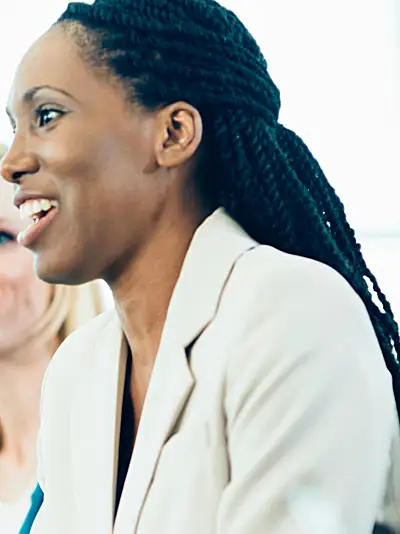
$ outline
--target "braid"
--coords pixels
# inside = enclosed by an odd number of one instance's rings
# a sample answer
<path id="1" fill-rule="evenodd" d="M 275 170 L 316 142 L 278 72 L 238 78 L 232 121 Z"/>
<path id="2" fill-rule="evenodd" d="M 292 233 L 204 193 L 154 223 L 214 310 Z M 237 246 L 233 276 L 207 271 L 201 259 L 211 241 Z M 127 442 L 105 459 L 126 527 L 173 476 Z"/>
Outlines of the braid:
<path id="1" fill-rule="evenodd" d="M 235 15 L 212 0 L 96 0 L 92 6 L 79 3 L 71 3 L 58 22 L 73 34 L 84 58 L 95 67 L 104 68 L 123 83 L 129 98 L 151 109 L 183 99 L 198 109 L 204 121 L 205 138 L 210 148 L 216 172 L 203 178 L 205 187 L 217 204 L 222 206 L 260 243 L 271 245 L 283 251 L 317 260 L 331 266 L 347 280 L 363 301 L 369 314 L 387 366 L 392 376 L 397 409 L 400 414 L 400 372 L 399 365 L 400 343 L 398 327 L 389 303 L 365 262 L 355 235 L 346 218 L 343 205 L 304 142 L 293 132 L 278 123 L 281 95 L 268 74 L 267 64 L 255 40 Z M 380 307 L 374 302 L 370 286 L 380 302 Z"/>

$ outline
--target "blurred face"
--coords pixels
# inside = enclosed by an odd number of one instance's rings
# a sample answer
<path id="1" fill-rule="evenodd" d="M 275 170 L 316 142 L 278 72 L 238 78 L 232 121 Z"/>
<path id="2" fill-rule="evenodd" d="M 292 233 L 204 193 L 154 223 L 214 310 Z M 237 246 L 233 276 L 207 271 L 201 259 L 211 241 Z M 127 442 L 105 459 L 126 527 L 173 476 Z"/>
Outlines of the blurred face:
<path id="1" fill-rule="evenodd" d="M 13 192 L 12 186 L 1 180 L 0 185 L 0 316 L 0 356 L 6 352 L 22 346 L 27 335 L 37 322 L 44 315 L 50 300 L 51 286 L 39 280 L 35 274 L 33 264 L 33 254 L 16 243 L 16 235 L 27 225 L 21 221 L 18 209 L 12 204 Z"/>
<path id="2" fill-rule="evenodd" d="M 168 140 L 162 138 L 166 129 L 159 114 L 152 113 L 127 103 L 123 90 L 105 76 L 95 72 L 82 61 L 73 41 L 63 29 L 59 27 L 50 31 L 31 48 L 18 69 L 9 98 L 8 112 L 15 131 L 14 143 L 3 162 L 2 174 L 5 179 L 17 185 L 19 203 L 26 201 L 21 209 L 33 224 L 21 242 L 34 252 L 36 272 L 44 280 L 54 283 L 76 284 L 102 277 L 109 281 L 113 274 L 148 241 L 155 223 L 159 218 L 167 195 L 168 185 L 161 177 L 155 147 L 160 146 L 160 151 L 169 148 Z M 173 161 L 163 161 L 168 167 L 173 166 Z M 191 129 L 179 128 L 183 134 Z"/>

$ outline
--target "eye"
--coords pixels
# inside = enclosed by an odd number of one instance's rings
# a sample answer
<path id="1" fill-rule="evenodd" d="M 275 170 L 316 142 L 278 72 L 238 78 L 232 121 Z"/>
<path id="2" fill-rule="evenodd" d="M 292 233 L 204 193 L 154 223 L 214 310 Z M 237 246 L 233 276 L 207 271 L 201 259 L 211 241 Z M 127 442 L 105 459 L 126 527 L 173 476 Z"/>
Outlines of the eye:
<path id="1" fill-rule="evenodd" d="M 10 243 L 15 242 L 16 239 L 14 235 L 13 235 L 8 232 L 4 231 L 0 231 L 0 247 L 1 247 Z"/>
<path id="2" fill-rule="evenodd" d="M 47 107 L 40 107 L 35 110 L 35 118 L 36 126 L 41 127 L 39 128 L 45 127 L 65 113 L 58 109 L 51 108 Z"/>

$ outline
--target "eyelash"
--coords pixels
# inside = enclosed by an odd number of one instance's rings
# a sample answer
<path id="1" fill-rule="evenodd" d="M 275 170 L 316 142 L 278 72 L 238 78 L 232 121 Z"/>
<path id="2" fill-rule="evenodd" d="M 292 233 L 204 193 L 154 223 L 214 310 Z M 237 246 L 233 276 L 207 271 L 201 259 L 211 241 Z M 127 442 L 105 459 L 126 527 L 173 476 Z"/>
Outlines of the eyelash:
<path id="1" fill-rule="evenodd" d="M 15 242 L 16 239 L 15 236 L 8 232 L 4 231 L 0 231 L 0 247 L 8 244 L 11 242 Z"/>
<path id="2" fill-rule="evenodd" d="M 65 112 L 59 109 L 54 108 L 50 107 L 41 106 L 37 108 L 36 108 L 34 114 L 35 112 L 35 118 L 36 126 L 40 128 L 43 128 L 47 126 L 56 120 L 56 119 L 65 114 Z M 57 115 L 57 116 L 46 123 L 41 122 L 43 118 L 45 113 L 53 113 Z M 39 123 L 37 122 L 40 121 Z"/>
<path id="3" fill-rule="evenodd" d="M 35 126 L 40 128 L 44 128 L 59 118 L 67 113 L 66 111 L 62 110 L 52 107 L 42 105 L 38 107 L 34 110 L 34 120 Z M 45 113 L 53 113 L 57 115 L 57 116 L 46 123 L 37 123 L 42 120 Z M 16 125 L 12 122 L 12 129 L 14 136 L 17 130 Z"/>

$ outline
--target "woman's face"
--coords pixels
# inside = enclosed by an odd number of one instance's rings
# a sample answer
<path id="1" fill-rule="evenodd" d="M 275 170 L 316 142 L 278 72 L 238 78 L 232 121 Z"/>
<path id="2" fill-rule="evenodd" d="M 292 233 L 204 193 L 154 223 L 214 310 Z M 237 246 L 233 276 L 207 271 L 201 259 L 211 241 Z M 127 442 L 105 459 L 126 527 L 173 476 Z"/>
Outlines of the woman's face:
<path id="1" fill-rule="evenodd" d="M 97 278 L 109 279 L 145 244 L 160 213 L 168 187 L 160 178 L 154 155 L 154 149 L 159 131 L 159 116 L 127 103 L 122 87 L 88 67 L 80 57 L 73 41 L 62 28 L 56 27 L 38 41 L 28 52 L 18 69 L 9 98 L 8 110 L 15 132 L 14 142 L 3 163 L 2 174 L 9 181 L 16 183 L 20 198 L 38 197 L 55 201 L 56 207 L 39 223 L 41 230 L 26 245 L 34 252 L 36 272 L 43 280 L 54 283 L 78 284 Z"/>
<path id="2" fill-rule="evenodd" d="M 0 315 L 0 356 L 23 345 L 25 337 L 44 314 L 50 301 L 51 287 L 38 279 L 34 271 L 33 262 L 33 256 L 31 252 L 17 244 L 16 239 L 17 234 L 26 227 L 26 223 L 22 222 L 17 208 L 12 204 L 13 187 L 9 184 L 0 179 Z"/>

